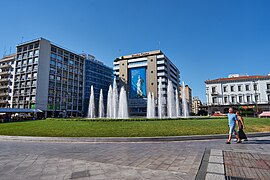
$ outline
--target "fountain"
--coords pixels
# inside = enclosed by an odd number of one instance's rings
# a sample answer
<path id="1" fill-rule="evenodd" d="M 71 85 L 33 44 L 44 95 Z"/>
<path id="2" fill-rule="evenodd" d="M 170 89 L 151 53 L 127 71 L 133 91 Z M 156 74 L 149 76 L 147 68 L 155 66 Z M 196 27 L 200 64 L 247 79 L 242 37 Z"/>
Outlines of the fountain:
<path id="1" fill-rule="evenodd" d="M 112 106 L 112 87 L 110 84 L 107 97 L 107 118 L 112 118 L 113 107 Z"/>
<path id="2" fill-rule="evenodd" d="M 163 78 L 159 77 L 158 82 L 158 114 L 159 118 L 163 118 L 164 116 L 164 98 L 162 88 L 162 79 Z"/>
<path id="3" fill-rule="evenodd" d="M 186 118 L 187 117 L 189 116 L 188 108 L 186 96 L 185 85 L 184 80 L 182 83 L 182 116 Z"/>
<path id="4" fill-rule="evenodd" d="M 147 118 L 154 118 L 155 116 L 155 106 L 154 93 L 150 93 L 149 91 L 147 99 Z"/>
<path id="5" fill-rule="evenodd" d="M 169 80 L 168 82 L 167 93 L 167 116 L 170 118 L 172 118 L 176 116 L 175 110 L 176 112 L 175 105 L 175 99 L 173 86 L 172 81 Z"/>
<path id="6" fill-rule="evenodd" d="M 121 87 L 119 99 L 119 105 L 118 118 L 123 119 L 127 119 L 128 117 L 128 109 L 127 100 L 126 91 L 124 87 Z"/>
<path id="7" fill-rule="evenodd" d="M 114 80 L 112 92 L 112 118 L 117 118 L 118 114 L 118 92 L 116 80 L 115 78 Z"/>
<path id="8" fill-rule="evenodd" d="M 99 118 L 103 118 L 104 116 L 104 108 L 103 95 L 103 91 L 101 88 L 100 92 L 99 103 Z"/>
<path id="9" fill-rule="evenodd" d="M 94 95 L 94 91 L 93 86 L 91 86 L 90 97 L 89 101 L 88 116 L 86 117 L 91 118 L 95 118 L 95 108 Z"/>
<path id="10" fill-rule="evenodd" d="M 176 107 L 175 105 L 176 109 L 176 117 L 180 117 L 180 113 L 179 100 L 179 96 L 178 89 L 175 89 L 175 101 Z"/>

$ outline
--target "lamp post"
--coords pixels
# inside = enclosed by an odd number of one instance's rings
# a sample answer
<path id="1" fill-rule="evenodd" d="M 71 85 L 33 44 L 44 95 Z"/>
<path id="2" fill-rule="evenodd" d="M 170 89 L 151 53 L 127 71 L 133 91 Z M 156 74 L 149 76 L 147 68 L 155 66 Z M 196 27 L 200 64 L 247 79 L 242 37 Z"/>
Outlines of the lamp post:
<path id="1" fill-rule="evenodd" d="M 258 100 L 257 93 L 257 85 L 255 80 L 253 80 L 254 96 L 255 100 L 256 112 L 256 117 L 258 113 L 258 107 L 257 98 Z M 256 84 L 256 89 L 255 87 Z"/>
<path id="2" fill-rule="evenodd" d="M 209 115 L 209 105 L 210 107 L 209 98 L 209 87 L 206 87 L 206 91 L 207 99 L 207 111 Z"/>

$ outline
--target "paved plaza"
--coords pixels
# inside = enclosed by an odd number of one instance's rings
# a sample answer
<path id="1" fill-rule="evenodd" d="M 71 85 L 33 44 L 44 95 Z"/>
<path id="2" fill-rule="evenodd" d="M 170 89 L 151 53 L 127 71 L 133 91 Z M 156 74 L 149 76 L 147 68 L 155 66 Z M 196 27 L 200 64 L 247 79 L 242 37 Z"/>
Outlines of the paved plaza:
<path id="1" fill-rule="evenodd" d="M 225 140 L 212 140 L 168 142 L 151 142 L 131 143 L 127 142 L 123 143 L 119 142 L 109 143 L 65 142 L 39 142 L 7 140 L 0 139 L 0 180 L 33 179 L 45 179 L 49 180 L 56 179 L 86 179 L 90 180 L 99 179 L 173 179 L 184 179 L 188 180 L 195 179 L 234 179 L 238 177 L 246 178 L 265 179 L 270 176 L 270 137 L 261 137 L 259 138 L 252 138 L 247 142 L 240 144 L 233 143 L 229 145 L 225 144 Z"/>

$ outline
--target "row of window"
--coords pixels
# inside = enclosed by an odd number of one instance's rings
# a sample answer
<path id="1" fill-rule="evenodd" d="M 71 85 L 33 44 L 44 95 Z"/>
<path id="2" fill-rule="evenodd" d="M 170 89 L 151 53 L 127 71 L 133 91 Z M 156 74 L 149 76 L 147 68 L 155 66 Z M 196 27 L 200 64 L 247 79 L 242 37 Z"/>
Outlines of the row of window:
<path id="1" fill-rule="evenodd" d="M 38 49 L 36 50 L 27 52 L 18 54 L 17 56 L 17 60 L 20 60 L 35 57 L 33 56 L 38 56 L 39 54 L 39 50 Z"/>
<path id="2" fill-rule="evenodd" d="M 230 92 L 236 92 L 236 88 L 237 86 L 237 91 L 240 92 L 244 91 L 243 90 L 243 85 L 236 85 L 238 86 L 234 85 L 232 85 L 230 86 L 223 86 L 223 92 L 229 92 L 229 91 L 228 87 L 230 87 Z M 250 84 L 246 84 L 245 86 L 245 90 L 247 91 L 251 91 L 251 87 L 250 89 L 251 85 Z M 217 88 L 218 87 L 214 86 L 212 88 L 212 93 L 217 93 Z M 258 91 L 258 85 L 256 84 L 253 85 L 253 90 L 256 91 Z M 270 88 L 270 83 L 269 85 L 269 90 Z M 268 88 L 268 83 L 267 86 Z"/>
<path id="3" fill-rule="evenodd" d="M 16 67 L 29 65 L 30 64 L 37 64 L 38 62 L 38 57 L 34 57 L 36 58 L 31 58 L 23 60 L 22 61 L 18 60 L 16 63 Z"/>
<path id="4" fill-rule="evenodd" d="M 234 96 L 229 97 L 225 96 L 223 99 L 223 100 L 225 104 L 230 103 L 252 103 L 252 97 L 251 95 L 247 95 L 245 96 L 246 98 L 244 101 L 244 96 Z M 212 102 L 216 104 L 217 102 L 218 104 L 218 98 L 216 97 L 212 97 Z M 254 101 L 257 102 L 259 102 L 259 95 L 255 95 L 254 97 Z M 270 95 L 268 95 L 268 101 L 270 101 Z"/>
<path id="5" fill-rule="evenodd" d="M 15 81 L 22 80 L 20 81 L 35 79 L 37 78 L 37 72 L 33 72 L 33 73 L 24 74 L 18 75 L 15 76 Z"/>
<path id="6" fill-rule="evenodd" d="M 31 50 L 35 48 L 38 48 L 39 47 L 39 43 L 36 43 L 32 44 L 26 45 L 22 47 L 18 47 L 17 52 L 19 53 L 23 51 Z"/>
<path id="7" fill-rule="evenodd" d="M 33 89 L 28 88 L 26 89 L 15 90 L 17 89 L 14 90 L 14 95 L 24 95 L 35 94 L 36 92 L 36 88 L 31 88 Z"/>
<path id="8" fill-rule="evenodd" d="M 16 74 L 30 72 L 39 70 L 38 69 L 38 65 L 32 65 L 34 66 L 29 65 L 31 66 L 20 67 L 15 69 L 15 72 Z"/>

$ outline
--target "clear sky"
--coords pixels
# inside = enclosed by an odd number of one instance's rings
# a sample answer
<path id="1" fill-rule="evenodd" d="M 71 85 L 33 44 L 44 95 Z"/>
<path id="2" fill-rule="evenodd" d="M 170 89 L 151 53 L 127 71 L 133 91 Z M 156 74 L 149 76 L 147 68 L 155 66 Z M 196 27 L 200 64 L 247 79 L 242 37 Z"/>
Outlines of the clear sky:
<path id="1" fill-rule="evenodd" d="M 114 59 L 122 55 L 160 49 L 177 65 L 181 72 L 181 81 L 184 80 L 193 90 L 193 95 L 198 96 L 205 102 L 205 80 L 214 78 L 225 77 L 229 74 L 236 73 L 252 75 L 259 74 L 268 74 L 270 70 L 270 0 L 264 0 L 137 0 L 46 0 L 41 1 L 35 0 L 1 0 L 0 5 L 0 55 L 11 51 L 15 53 L 15 45 L 21 42 L 41 37 L 45 38 L 79 53 L 83 52 L 92 54 L 107 65 L 111 66 Z"/>

